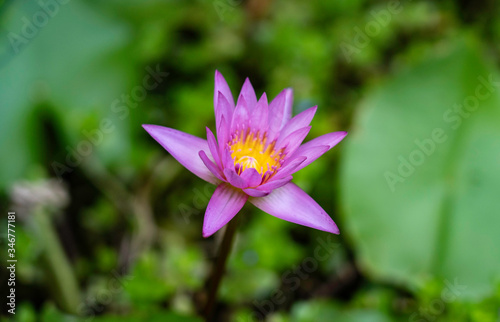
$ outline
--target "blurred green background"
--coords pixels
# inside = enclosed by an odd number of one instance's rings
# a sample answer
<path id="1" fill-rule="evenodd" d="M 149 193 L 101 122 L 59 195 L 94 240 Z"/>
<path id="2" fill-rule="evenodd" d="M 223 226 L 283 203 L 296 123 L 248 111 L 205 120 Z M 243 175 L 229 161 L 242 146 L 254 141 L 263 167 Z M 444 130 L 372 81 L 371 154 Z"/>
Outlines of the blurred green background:
<path id="1" fill-rule="evenodd" d="M 26 321 L 202 321 L 197 313 L 205 300 L 203 289 L 221 235 L 203 240 L 201 230 L 205 207 L 214 189 L 184 169 L 141 128 L 142 123 L 163 125 L 204 137 L 206 125 L 213 129 L 213 77 L 215 68 L 223 72 L 235 96 L 248 76 L 259 97 L 264 90 L 272 98 L 287 86 L 295 90 L 294 114 L 314 105 L 320 106 L 307 140 L 332 131 L 347 130 L 350 134 L 334 149 L 295 176 L 294 181 L 316 199 L 340 226 L 340 237 L 285 222 L 247 205 L 241 213 L 238 235 L 221 289 L 215 320 L 219 321 L 500 321 L 500 19 L 497 1 L 324 1 L 218 0 L 210 1 L 68 0 L 0 1 L 0 157 L 1 266 L 7 266 L 7 211 L 16 211 L 16 314 L 14 320 L 6 305 L 8 270 L 0 270 L 3 298 L 1 320 Z"/>

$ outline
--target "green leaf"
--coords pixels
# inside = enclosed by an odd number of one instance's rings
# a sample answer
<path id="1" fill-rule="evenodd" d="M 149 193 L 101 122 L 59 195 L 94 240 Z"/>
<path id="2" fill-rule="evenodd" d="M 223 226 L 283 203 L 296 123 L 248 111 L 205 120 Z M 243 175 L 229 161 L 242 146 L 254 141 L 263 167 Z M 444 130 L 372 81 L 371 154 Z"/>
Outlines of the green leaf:
<path id="1" fill-rule="evenodd" d="M 460 298 L 484 295 L 492 291 L 493 281 L 499 277 L 500 257 L 500 236 L 498 229 L 500 223 L 498 195 L 500 188 L 500 78 L 496 72 L 473 48 L 478 47 L 476 43 L 447 46 L 442 57 L 430 59 L 394 77 L 368 95 L 355 120 L 354 128 L 347 140 L 342 162 L 342 198 L 345 214 L 345 222 L 357 250 L 358 258 L 363 269 L 377 278 L 406 284 L 412 288 L 432 279 L 438 279 L 444 287 L 456 283 L 461 284 L 457 291 Z M 470 111 L 456 112 L 457 105 L 468 104 Z M 496 83 L 488 84 L 490 77 Z"/>
<path id="2" fill-rule="evenodd" d="M 135 58 L 130 52 L 130 40 L 126 24 L 95 10 L 91 5 L 79 2 L 59 4 L 56 0 L 57 11 L 43 23 L 33 24 L 38 17 L 47 13 L 36 3 L 17 3 L 8 8 L 10 17 L 5 26 L 10 35 L 17 35 L 22 41 L 16 42 L 4 41 L 0 44 L 4 49 L 0 78 L 0 100 L 2 104 L 0 111 L 0 145 L 4 151 L 10 151 L 8 156 L 0 160 L 0 188 L 4 188 L 13 181 L 25 176 L 38 163 L 47 161 L 46 169 L 55 161 L 65 164 L 66 144 L 75 151 L 84 140 L 93 140 L 91 151 L 99 153 L 100 158 L 108 162 L 119 159 L 129 150 L 129 140 L 125 139 L 129 124 L 121 120 L 111 108 L 112 104 L 124 94 L 130 94 Z M 65 135 L 60 142 L 52 142 L 61 152 L 61 156 L 55 156 L 46 151 L 45 142 L 53 139 L 45 136 L 45 124 L 41 123 L 46 117 L 54 127 Z M 106 127 L 109 131 L 103 134 L 101 122 L 106 118 L 111 124 Z M 88 155 L 88 149 L 82 146 L 80 154 L 80 160 Z M 101 129 L 101 135 L 94 134 Z"/>
<path id="3" fill-rule="evenodd" d="M 355 322 L 362 321 L 379 322 L 392 321 L 382 313 L 368 309 L 341 309 L 339 305 L 333 302 L 324 300 L 313 300 L 306 302 L 297 302 L 292 308 L 291 315 L 292 317 L 290 321 L 295 322 L 321 322 L 338 321 Z"/>

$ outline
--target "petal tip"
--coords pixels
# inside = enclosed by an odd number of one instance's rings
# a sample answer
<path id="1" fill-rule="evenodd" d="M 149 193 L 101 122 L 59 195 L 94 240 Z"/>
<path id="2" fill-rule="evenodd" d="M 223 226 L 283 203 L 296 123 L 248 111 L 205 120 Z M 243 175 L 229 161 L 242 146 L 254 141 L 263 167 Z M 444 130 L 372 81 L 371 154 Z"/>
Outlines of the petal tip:
<path id="1" fill-rule="evenodd" d="M 339 228 L 334 224 L 334 225 L 335 226 L 330 229 L 326 231 L 337 235 L 341 234 L 340 233 Z"/>
<path id="2" fill-rule="evenodd" d="M 338 143 L 333 144 L 335 145 L 339 143 L 347 136 L 348 132 L 346 131 L 339 131 L 338 134 L 339 132 L 340 136 L 337 142 Z"/>
<path id="3" fill-rule="evenodd" d="M 203 238 L 207 238 L 213 235 L 216 232 L 212 232 L 208 231 L 204 228 L 203 227 L 202 234 Z"/>
<path id="4" fill-rule="evenodd" d="M 329 223 L 327 223 L 323 229 L 319 228 L 320 229 L 333 234 L 339 235 L 340 233 L 340 231 L 337 225 L 330 216 L 326 213 L 324 214 L 330 218 Z"/>

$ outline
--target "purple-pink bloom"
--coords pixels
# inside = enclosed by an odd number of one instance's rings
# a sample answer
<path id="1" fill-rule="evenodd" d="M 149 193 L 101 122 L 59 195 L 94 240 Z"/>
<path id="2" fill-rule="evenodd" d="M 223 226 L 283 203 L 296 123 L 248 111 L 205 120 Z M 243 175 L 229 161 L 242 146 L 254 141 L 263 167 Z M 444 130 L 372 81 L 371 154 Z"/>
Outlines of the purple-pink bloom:
<path id="1" fill-rule="evenodd" d="M 292 118 L 293 93 L 291 89 L 285 89 L 268 104 L 265 92 L 258 101 L 250 80 L 246 79 L 235 106 L 230 89 L 222 74 L 216 71 L 215 76 L 214 102 L 217 139 L 209 128 L 207 128 L 207 140 L 202 139 L 174 129 L 155 125 L 143 125 L 144 129 L 176 159 L 189 170 L 199 177 L 218 186 L 208 204 L 203 222 L 203 237 L 209 237 L 230 221 L 241 209 L 247 201 L 273 216 L 298 224 L 337 234 L 339 229 L 329 215 L 307 194 L 291 181 L 293 174 L 311 163 L 342 140 L 348 132 L 340 131 L 327 134 L 302 144 L 310 129 L 309 125 L 316 111 L 317 106 L 308 109 Z"/>

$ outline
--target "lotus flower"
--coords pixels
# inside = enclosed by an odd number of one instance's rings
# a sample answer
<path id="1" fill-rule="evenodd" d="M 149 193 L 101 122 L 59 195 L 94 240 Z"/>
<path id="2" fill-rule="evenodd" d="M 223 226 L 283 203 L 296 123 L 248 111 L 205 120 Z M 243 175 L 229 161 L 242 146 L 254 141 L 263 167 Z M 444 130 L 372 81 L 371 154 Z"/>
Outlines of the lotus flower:
<path id="1" fill-rule="evenodd" d="M 229 86 L 222 75 L 216 70 L 215 77 L 214 102 L 217 139 L 207 126 L 207 140 L 173 129 L 156 125 L 143 125 L 144 129 L 180 163 L 194 174 L 217 187 L 207 206 L 203 226 L 203 237 L 209 237 L 230 221 L 242 208 L 247 201 L 269 214 L 287 221 L 336 234 L 340 233 L 338 227 L 327 213 L 307 194 L 291 181 L 293 173 L 307 166 L 338 143 L 348 134 L 343 131 L 330 133 L 301 144 L 311 129 L 309 125 L 318 107 L 309 108 L 291 119 L 293 94 L 291 89 L 285 89 L 274 98 L 269 105 L 265 92 L 258 101 L 255 92 L 248 78 L 244 83 L 235 106 Z"/>

